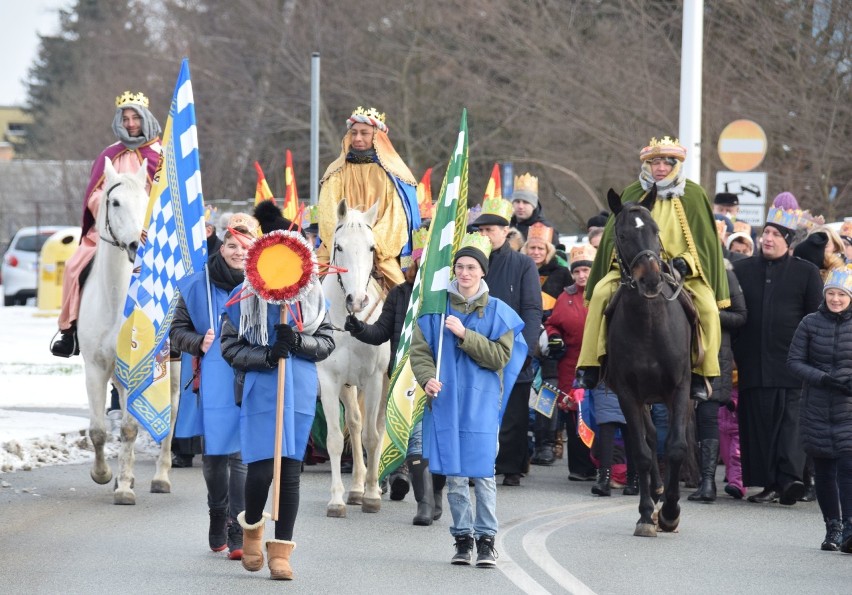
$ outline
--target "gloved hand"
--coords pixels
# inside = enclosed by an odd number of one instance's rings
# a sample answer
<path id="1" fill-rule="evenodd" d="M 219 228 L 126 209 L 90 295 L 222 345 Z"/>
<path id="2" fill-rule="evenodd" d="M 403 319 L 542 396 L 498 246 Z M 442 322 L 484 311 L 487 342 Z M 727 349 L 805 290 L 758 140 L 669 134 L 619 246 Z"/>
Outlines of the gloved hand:
<path id="1" fill-rule="evenodd" d="M 690 273 L 690 269 L 689 265 L 685 259 L 681 257 L 678 257 L 673 259 L 671 263 L 672 267 L 680 274 L 681 278 L 687 278 Z"/>
<path id="2" fill-rule="evenodd" d="M 276 333 L 276 338 L 275 345 L 279 344 L 285 347 L 289 353 L 298 352 L 301 345 L 301 335 L 288 324 L 276 324 L 275 327 Z"/>
<path id="3" fill-rule="evenodd" d="M 271 365 L 276 365 L 279 359 L 289 357 L 290 353 L 288 347 L 284 343 L 276 341 L 270 348 L 268 359 L 268 363 Z"/>
<path id="4" fill-rule="evenodd" d="M 820 381 L 820 385 L 828 389 L 836 391 L 842 394 L 852 394 L 852 385 L 849 378 L 840 378 L 834 377 L 828 374 L 825 374 Z"/>
<path id="5" fill-rule="evenodd" d="M 565 353 L 565 347 L 564 342 L 560 335 L 557 334 L 553 334 L 548 337 L 548 356 L 552 359 L 560 359 Z"/>
<path id="6" fill-rule="evenodd" d="M 362 321 L 357 318 L 354 314 L 349 314 L 346 319 L 344 326 L 344 330 L 349 331 L 351 335 L 359 334 L 365 330 L 366 324 Z"/>

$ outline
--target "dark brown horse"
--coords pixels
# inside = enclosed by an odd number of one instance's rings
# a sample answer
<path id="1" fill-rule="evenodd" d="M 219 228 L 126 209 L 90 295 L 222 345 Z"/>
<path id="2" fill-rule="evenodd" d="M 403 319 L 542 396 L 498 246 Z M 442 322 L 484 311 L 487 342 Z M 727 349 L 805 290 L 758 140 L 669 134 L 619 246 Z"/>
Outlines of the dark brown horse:
<path id="1" fill-rule="evenodd" d="M 691 373 L 691 324 L 677 296 L 679 289 L 664 272 L 668 267 L 660 258 L 659 228 L 649 213 L 656 199 L 656 185 L 640 203 L 622 203 L 620 197 L 611 189 L 607 201 L 614 216 L 614 236 L 617 256 L 621 272 L 621 283 L 607 310 L 607 359 L 604 371 L 604 381 L 617 395 L 628 426 L 629 454 L 634 457 L 639 475 L 640 500 L 639 507 L 640 517 L 633 534 L 637 536 L 656 537 L 656 527 L 653 519 L 654 505 L 659 500 L 661 483 L 655 453 L 656 439 L 648 404 L 664 403 L 669 412 L 669 430 L 666 442 L 667 465 L 662 504 L 658 514 L 659 530 L 670 532 L 677 528 L 679 521 L 679 473 L 687 451 L 686 433 Z"/>

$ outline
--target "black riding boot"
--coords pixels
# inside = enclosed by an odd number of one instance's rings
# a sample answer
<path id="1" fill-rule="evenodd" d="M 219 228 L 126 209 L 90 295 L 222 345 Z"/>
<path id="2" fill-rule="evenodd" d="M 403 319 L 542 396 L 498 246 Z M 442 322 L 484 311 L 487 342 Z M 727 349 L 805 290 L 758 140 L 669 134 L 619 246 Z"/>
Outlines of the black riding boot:
<path id="1" fill-rule="evenodd" d="M 604 497 L 608 497 L 611 496 L 611 489 L 610 485 L 611 475 L 611 467 L 602 467 L 598 470 L 596 484 L 591 488 L 591 492 L 596 495 Z"/>
<path id="2" fill-rule="evenodd" d="M 692 373 L 690 391 L 690 398 L 699 402 L 709 400 L 709 394 L 705 377 L 695 373 Z"/>
<path id="3" fill-rule="evenodd" d="M 535 452 L 530 462 L 534 465 L 552 465 L 555 461 L 555 457 L 553 449 L 555 435 L 555 431 L 551 429 L 551 418 L 548 418 L 539 412 L 535 412 L 535 429 L 534 433 L 535 439 Z"/>
<path id="4" fill-rule="evenodd" d="M 715 474 L 718 459 L 719 447 L 719 441 L 715 439 L 706 439 L 700 442 L 701 474 L 701 480 L 697 490 L 687 497 L 691 501 L 714 502 L 716 498 Z"/>
<path id="5" fill-rule="evenodd" d="M 409 490 L 409 471 L 406 463 L 403 463 L 397 470 L 390 475 L 390 500 L 395 501 L 402 501 Z"/>
<path id="6" fill-rule="evenodd" d="M 419 526 L 427 526 L 432 524 L 434 512 L 434 494 L 431 474 L 428 468 L 428 462 L 418 455 L 407 459 L 407 463 L 409 468 L 409 475 L 412 483 L 415 499 L 417 503 L 417 512 L 413 520 L 413 524 Z"/>
<path id="7" fill-rule="evenodd" d="M 51 352 L 54 356 L 68 358 L 74 355 L 79 355 L 79 348 L 76 331 L 76 325 L 72 325 L 69 329 L 60 331 L 61 335 L 59 339 L 52 344 L 51 348 Z"/>
<path id="8" fill-rule="evenodd" d="M 600 368 L 595 366 L 585 366 L 583 367 L 579 367 L 576 372 L 577 387 L 585 389 L 593 389 L 598 385 L 600 376 Z"/>
<path id="9" fill-rule="evenodd" d="M 446 484 L 446 476 L 438 474 L 434 474 L 432 478 L 434 502 L 433 520 L 437 521 L 442 517 L 443 488 Z"/>

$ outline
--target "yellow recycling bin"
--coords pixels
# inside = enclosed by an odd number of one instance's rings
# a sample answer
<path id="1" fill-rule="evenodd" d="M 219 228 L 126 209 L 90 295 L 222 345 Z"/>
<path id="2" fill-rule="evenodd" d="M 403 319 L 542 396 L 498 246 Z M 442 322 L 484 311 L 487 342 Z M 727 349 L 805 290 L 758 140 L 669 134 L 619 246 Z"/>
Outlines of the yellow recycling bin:
<path id="1" fill-rule="evenodd" d="M 66 228 L 55 233 L 46 240 L 41 249 L 39 263 L 39 275 L 37 293 L 37 305 L 40 310 L 56 310 L 61 308 L 62 298 L 62 291 L 65 263 L 74 253 L 79 245 L 80 235 L 80 228 Z"/>

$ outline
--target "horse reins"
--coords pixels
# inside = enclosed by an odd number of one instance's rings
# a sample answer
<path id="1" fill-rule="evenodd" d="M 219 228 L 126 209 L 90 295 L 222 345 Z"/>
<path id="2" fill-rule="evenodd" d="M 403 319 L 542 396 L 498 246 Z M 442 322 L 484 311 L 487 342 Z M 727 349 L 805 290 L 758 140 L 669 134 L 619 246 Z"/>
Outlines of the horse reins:
<path id="1" fill-rule="evenodd" d="M 111 186 L 105 193 L 106 199 L 104 227 L 112 239 L 105 238 L 102 233 L 99 233 L 100 239 L 107 243 L 124 251 L 128 249 L 124 246 L 119 242 L 112 229 L 110 224 L 109 211 L 110 200 L 109 199 L 111 192 L 121 185 L 121 181 Z"/>
<path id="2" fill-rule="evenodd" d="M 365 294 L 368 293 L 371 282 L 376 282 L 377 288 L 377 292 L 382 302 L 387 294 L 375 280 L 371 272 L 365 285 Z M 346 290 L 342 281 L 341 272 L 338 270 L 335 274 L 339 286 L 344 297 L 346 296 Z M 373 304 L 367 312 L 364 321 L 369 320 L 378 305 L 380 300 L 375 300 Z M 332 264 L 337 264 L 334 262 L 337 251 L 337 244 L 334 240 L 332 247 L 332 256 L 331 260 Z M 347 332 L 343 329 L 339 328 L 332 323 L 332 329 L 341 332 Z M 358 226 L 363 225 L 373 232 L 373 227 L 362 223 L 358 223 Z M 342 225 L 335 228 L 335 235 Z M 352 314 L 348 307 L 346 306 L 347 311 Z"/>

